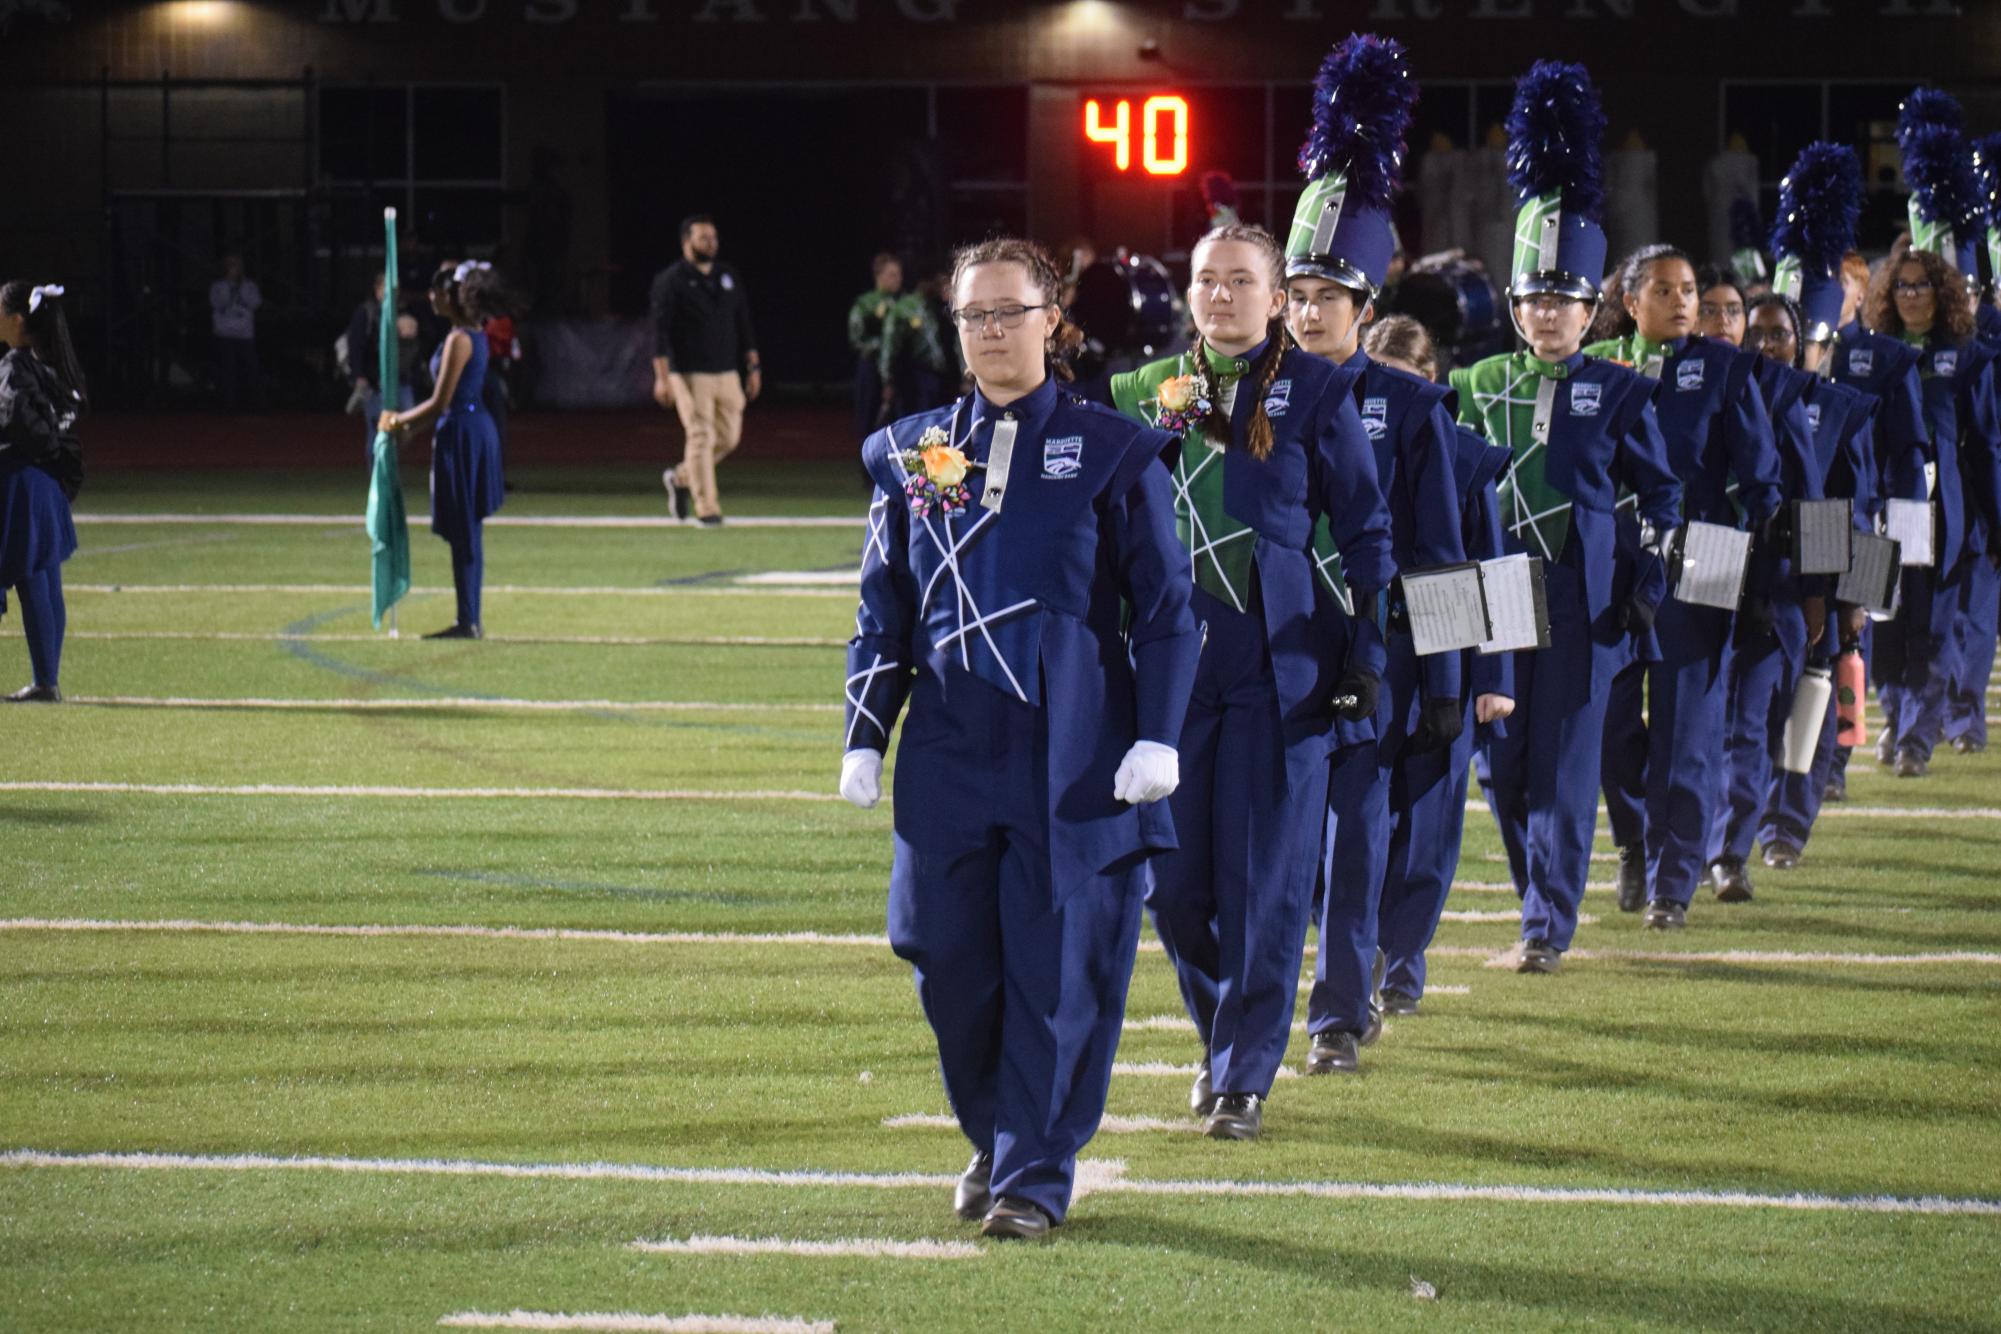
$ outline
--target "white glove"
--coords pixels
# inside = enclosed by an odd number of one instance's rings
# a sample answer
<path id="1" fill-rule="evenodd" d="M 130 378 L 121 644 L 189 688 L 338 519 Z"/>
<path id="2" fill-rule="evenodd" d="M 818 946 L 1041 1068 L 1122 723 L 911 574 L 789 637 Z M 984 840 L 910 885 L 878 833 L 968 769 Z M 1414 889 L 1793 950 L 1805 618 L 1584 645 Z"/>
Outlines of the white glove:
<path id="1" fill-rule="evenodd" d="M 883 763 L 882 753 L 872 749 L 853 749 L 844 753 L 838 790 L 842 797 L 860 809 L 871 809 L 879 802 L 881 794 L 880 781 Z"/>
<path id="2" fill-rule="evenodd" d="M 1136 805 L 1154 802 L 1169 796 L 1179 785 L 1178 753 L 1174 748 L 1158 743 L 1141 740 L 1135 742 L 1122 760 L 1115 776 L 1113 794 L 1115 799 Z"/>

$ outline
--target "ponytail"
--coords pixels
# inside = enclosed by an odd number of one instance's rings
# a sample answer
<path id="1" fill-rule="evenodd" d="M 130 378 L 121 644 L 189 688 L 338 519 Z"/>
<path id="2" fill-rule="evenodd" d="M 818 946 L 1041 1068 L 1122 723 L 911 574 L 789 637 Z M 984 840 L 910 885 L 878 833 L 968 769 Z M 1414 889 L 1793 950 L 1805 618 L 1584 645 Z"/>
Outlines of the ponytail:
<path id="1" fill-rule="evenodd" d="M 0 311 L 22 317 L 36 356 L 81 403 L 87 401 L 87 384 L 73 344 L 66 313 L 63 289 L 52 285 L 38 286 L 27 280 L 15 279 L 0 285 Z"/>

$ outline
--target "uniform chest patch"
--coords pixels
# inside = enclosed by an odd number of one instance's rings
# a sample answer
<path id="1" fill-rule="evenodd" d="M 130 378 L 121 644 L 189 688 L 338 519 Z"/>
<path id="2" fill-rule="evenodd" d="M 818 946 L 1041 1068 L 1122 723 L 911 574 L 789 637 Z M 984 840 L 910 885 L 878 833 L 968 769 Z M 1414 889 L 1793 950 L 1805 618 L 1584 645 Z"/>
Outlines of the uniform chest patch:
<path id="1" fill-rule="evenodd" d="M 1290 379 L 1281 379 L 1271 385 L 1263 404 L 1265 413 L 1268 418 L 1282 417 L 1288 409 L 1291 384 Z"/>
<path id="2" fill-rule="evenodd" d="M 1080 475 L 1083 439 L 1080 435 L 1046 440 L 1044 444 L 1042 478 L 1050 480 L 1070 480 Z"/>
<path id="3" fill-rule="evenodd" d="M 1361 417 L 1367 435 L 1373 441 L 1382 438 L 1387 431 L 1387 399 L 1383 397 L 1370 397 L 1364 399 L 1361 406 Z"/>
<path id="4" fill-rule="evenodd" d="M 1957 349 L 1952 349 L 1938 351 L 1934 356 L 1933 367 L 1935 375 L 1942 377 L 1950 377 L 1956 374 L 1957 362 Z"/>
<path id="5" fill-rule="evenodd" d="M 1822 419 L 1822 407 L 1818 404 L 1808 404 L 1805 408 L 1806 419 L 1811 430 L 1815 432 L 1819 431 Z"/>
<path id="6" fill-rule="evenodd" d="M 1677 392 L 1687 392 L 1700 390 L 1704 386 L 1705 379 L 1706 363 L 1699 361 L 1685 361 L 1677 365 L 1675 375 Z"/>
<path id="7" fill-rule="evenodd" d="M 1573 382 L 1570 387 L 1570 408 L 1572 415 L 1582 417 L 1594 417 L 1599 414 L 1601 402 L 1602 385 L 1597 383 Z"/>
<path id="8" fill-rule="evenodd" d="M 1873 370 L 1873 349 L 1859 348 L 1850 351 L 1848 359 L 1848 371 L 1851 376 L 1869 376 Z"/>

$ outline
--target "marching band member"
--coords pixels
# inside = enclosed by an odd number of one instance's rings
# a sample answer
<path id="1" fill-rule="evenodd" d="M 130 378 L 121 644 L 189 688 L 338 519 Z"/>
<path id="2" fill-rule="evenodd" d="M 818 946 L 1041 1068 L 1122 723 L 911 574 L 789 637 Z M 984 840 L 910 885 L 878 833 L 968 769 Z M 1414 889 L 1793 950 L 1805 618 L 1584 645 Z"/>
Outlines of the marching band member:
<path id="1" fill-rule="evenodd" d="M 1180 747 L 1184 781 L 1171 801 L 1180 848 L 1158 859 L 1148 903 L 1205 1048 L 1190 1102 L 1212 1138 L 1254 1139 L 1288 1041 L 1327 805 L 1328 756 L 1339 729 L 1374 717 L 1385 660 L 1378 600 L 1395 573 L 1387 511 L 1353 393 L 1357 374 L 1295 349 L 1282 321 L 1284 254 L 1261 228 L 1236 225 L 1209 230 L 1193 249 L 1189 301 L 1199 334 L 1191 352 L 1112 377 L 1111 392 L 1122 412 L 1185 433 L 1176 478 L 1176 519 L 1194 575 L 1193 607 L 1206 644 Z M 1357 613 L 1349 618 L 1317 584 L 1311 534 L 1322 517 L 1330 521 Z"/>
<path id="2" fill-rule="evenodd" d="M 1648 630 L 1666 586 L 1658 542 L 1679 520 L 1681 494 L 1655 420 L 1651 382 L 1624 365 L 1585 356 L 1580 348 L 1597 302 L 1607 243 L 1596 219 L 1602 196 L 1599 150 L 1605 116 L 1583 66 L 1541 61 L 1519 82 L 1508 120 L 1510 179 L 1520 201 L 1509 291 L 1512 315 L 1528 347 L 1451 373 L 1462 421 L 1510 451 L 1513 460 L 1498 489 L 1511 550 L 1543 560 L 1551 646 L 1515 655 L 1515 717 L 1485 748 L 1484 783 L 1523 903 L 1522 938 L 1509 957 L 1519 972 L 1555 973 L 1572 940 L 1587 878 L 1595 823 L 1607 692 L 1613 676 L 1634 657 L 1633 634 Z M 1621 484 L 1636 491 L 1648 541 L 1637 560 L 1618 561 L 1615 507 Z"/>
<path id="3" fill-rule="evenodd" d="M 86 405 L 86 383 L 71 340 L 61 286 L 13 280 L 0 287 L 0 340 L 8 349 L 0 362 L 0 589 L 14 588 L 33 670 L 30 684 L 0 699 L 14 703 L 60 703 L 59 673 L 67 618 L 60 568 L 78 547 L 70 508 L 84 477 L 76 427 Z"/>
<path id="4" fill-rule="evenodd" d="M 1176 841 L 1165 802 L 1178 780 L 1177 750 L 1200 647 L 1165 456 L 1175 440 L 1059 390 L 1053 356 L 1078 336 L 1056 306 L 1062 279 L 1044 251 L 1021 240 L 990 240 L 958 252 L 951 284 L 953 316 L 976 389 L 950 407 L 897 421 L 864 442 L 863 461 L 876 486 L 865 546 L 857 633 L 850 643 L 841 795 L 864 809 L 877 803 L 888 735 L 907 700 L 894 797 L 894 853 L 888 911 L 891 947 L 912 965 L 952 1108 L 976 1152 L 955 1193 L 955 1209 L 990 1237 L 1039 1239 L 1067 1215 L 1078 1153 L 1101 1121 L 1138 939 L 1145 861 Z"/>
<path id="5" fill-rule="evenodd" d="M 1310 182 L 1297 207 L 1286 245 L 1287 327 L 1303 349 L 1357 373 L 1362 422 L 1373 447 L 1377 478 L 1390 510 L 1393 550 L 1399 570 L 1462 562 L 1459 491 L 1453 475 L 1455 427 L 1444 386 L 1374 362 L 1360 345 L 1397 245 L 1389 211 L 1417 93 L 1401 45 L 1358 34 L 1335 46 L 1316 77 L 1313 124 L 1300 160 Z M 1320 890 L 1317 897 L 1318 959 L 1308 1006 L 1308 1075 L 1357 1070 L 1359 1047 L 1381 1031 L 1376 988 L 1378 917 L 1392 826 L 1392 785 L 1404 757 L 1449 748 L 1462 730 L 1459 653 L 1436 654 L 1419 664 L 1408 628 L 1392 627 L 1387 637 L 1387 665 L 1369 736 L 1334 748 Z M 1327 591 L 1344 602 L 1348 597 L 1331 531 L 1324 519 L 1316 531 L 1316 554 Z"/>

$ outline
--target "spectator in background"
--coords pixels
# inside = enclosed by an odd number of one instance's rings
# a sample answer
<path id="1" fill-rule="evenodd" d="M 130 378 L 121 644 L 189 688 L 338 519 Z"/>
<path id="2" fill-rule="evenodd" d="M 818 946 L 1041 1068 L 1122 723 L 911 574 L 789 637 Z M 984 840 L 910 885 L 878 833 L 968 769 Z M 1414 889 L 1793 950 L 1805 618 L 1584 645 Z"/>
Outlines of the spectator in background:
<path id="1" fill-rule="evenodd" d="M 955 349 L 948 348 L 944 331 L 948 315 L 940 298 L 950 275 L 937 275 L 896 299 L 883 326 L 880 359 L 880 375 L 892 420 L 931 409 L 956 397 L 956 384 L 947 385 L 956 378 L 957 364 Z"/>
<path id="2" fill-rule="evenodd" d="M 212 284 L 210 294 L 218 385 L 226 408 L 233 411 L 245 397 L 254 405 L 261 405 L 262 400 L 255 341 L 255 316 L 262 303 L 257 283 L 246 276 L 242 256 L 232 252 L 224 257 L 222 276 Z"/>
<path id="3" fill-rule="evenodd" d="M 671 513 L 686 519 L 690 494 L 696 519 L 705 527 L 722 525 L 715 466 L 740 443 L 744 407 L 761 392 L 761 371 L 745 293 L 731 266 L 717 262 L 719 243 L 715 223 L 704 214 L 684 218 L 680 228 L 682 259 L 659 273 L 652 283 L 650 306 L 655 340 L 655 401 L 678 412 L 686 437 L 684 461 L 662 473 Z"/>
<path id="4" fill-rule="evenodd" d="M 847 337 L 856 354 L 853 403 L 855 437 L 866 437 L 886 417 L 893 398 L 891 385 L 884 379 L 885 329 L 902 287 L 903 269 L 896 254 L 881 251 L 872 260 L 873 286 L 854 300 L 847 317 Z"/>
<path id="5" fill-rule="evenodd" d="M 365 452 L 371 461 L 378 420 L 386 407 L 379 383 L 379 330 L 386 285 L 385 274 L 376 273 L 370 297 L 359 304 L 351 318 L 346 333 L 346 357 L 355 392 L 349 411 L 358 405 L 365 424 Z M 398 392 L 395 410 L 406 411 L 416 404 L 410 374 L 415 361 L 417 324 L 414 318 L 398 313 Z"/>

